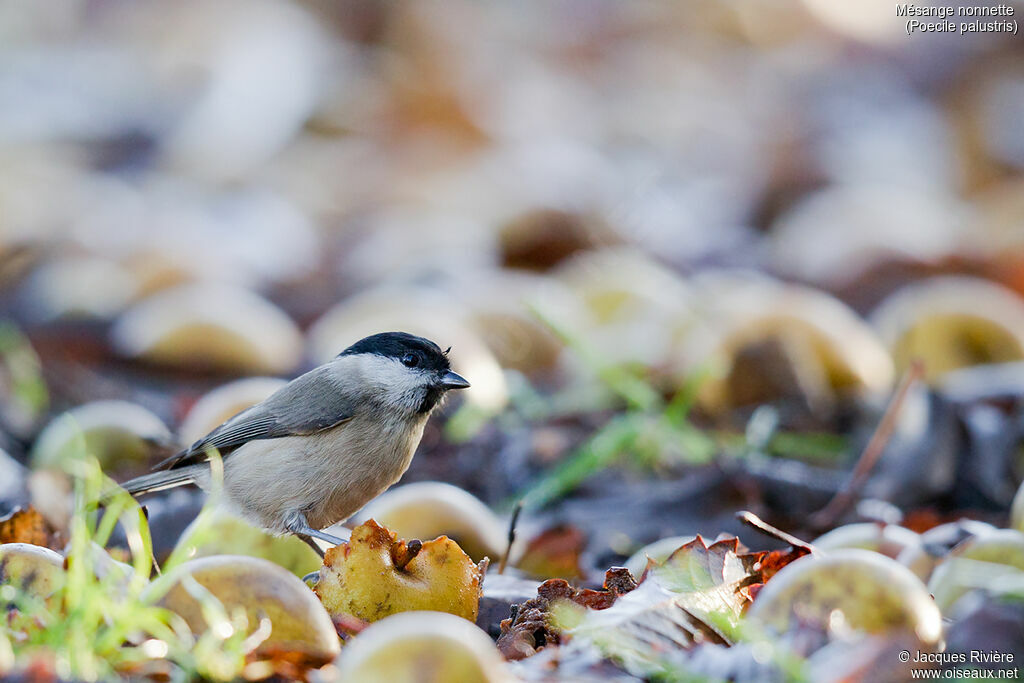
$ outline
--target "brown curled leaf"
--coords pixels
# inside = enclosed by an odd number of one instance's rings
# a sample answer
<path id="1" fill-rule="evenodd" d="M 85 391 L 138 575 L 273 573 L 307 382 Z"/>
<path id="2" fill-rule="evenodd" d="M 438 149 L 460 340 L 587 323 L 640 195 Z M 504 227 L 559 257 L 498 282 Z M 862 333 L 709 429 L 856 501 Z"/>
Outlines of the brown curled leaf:
<path id="1" fill-rule="evenodd" d="M 544 608 L 537 606 L 526 607 L 527 603 L 520 607 L 514 604 L 511 617 L 501 622 L 502 633 L 497 640 L 496 644 L 503 657 L 508 660 L 521 660 L 533 655 L 541 648 L 550 642 L 557 642 L 557 634 L 548 629 L 546 618 L 547 613 Z"/>
<path id="2" fill-rule="evenodd" d="M 553 626 L 548 618 L 552 605 L 568 601 L 589 609 L 602 610 L 611 607 L 620 596 L 636 589 L 637 583 L 628 570 L 622 567 L 612 567 L 606 573 L 603 590 L 576 589 L 563 579 L 551 579 L 538 586 L 538 596 L 520 605 L 513 605 L 511 617 L 501 622 L 501 635 L 496 644 L 506 659 L 518 660 L 531 656 L 547 645 L 558 644 L 561 640 L 558 629 Z"/>

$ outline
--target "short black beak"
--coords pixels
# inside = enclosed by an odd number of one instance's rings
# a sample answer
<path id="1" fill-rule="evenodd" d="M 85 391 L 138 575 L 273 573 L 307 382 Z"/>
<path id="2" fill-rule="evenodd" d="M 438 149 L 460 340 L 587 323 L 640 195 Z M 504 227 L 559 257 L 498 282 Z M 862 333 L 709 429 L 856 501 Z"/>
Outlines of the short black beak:
<path id="1" fill-rule="evenodd" d="M 442 378 L 441 384 L 446 390 L 467 388 L 471 386 L 467 380 L 458 374 L 452 371 L 448 371 Z"/>

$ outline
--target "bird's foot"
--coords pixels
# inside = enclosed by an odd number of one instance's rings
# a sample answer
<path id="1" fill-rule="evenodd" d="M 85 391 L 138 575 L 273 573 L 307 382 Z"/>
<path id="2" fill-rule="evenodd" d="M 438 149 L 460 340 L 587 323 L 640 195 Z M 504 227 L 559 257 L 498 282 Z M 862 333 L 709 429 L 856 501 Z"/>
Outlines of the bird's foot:
<path id="1" fill-rule="evenodd" d="M 294 512 L 286 522 L 286 529 L 297 536 L 311 547 L 323 558 L 325 553 L 313 539 L 319 539 L 334 546 L 341 544 L 344 540 L 310 527 L 303 512 Z"/>

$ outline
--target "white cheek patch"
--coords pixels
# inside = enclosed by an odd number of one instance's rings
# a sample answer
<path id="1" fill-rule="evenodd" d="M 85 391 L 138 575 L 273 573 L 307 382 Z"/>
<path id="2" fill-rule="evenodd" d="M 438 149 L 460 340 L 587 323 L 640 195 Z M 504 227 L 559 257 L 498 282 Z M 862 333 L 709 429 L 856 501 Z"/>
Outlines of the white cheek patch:
<path id="1" fill-rule="evenodd" d="M 406 367 L 399 360 L 374 354 L 361 354 L 352 358 L 358 363 L 358 374 L 368 386 L 375 387 L 380 401 L 395 408 L 414 412 L 421 404 L 432 379 L 429 372 Z"/>

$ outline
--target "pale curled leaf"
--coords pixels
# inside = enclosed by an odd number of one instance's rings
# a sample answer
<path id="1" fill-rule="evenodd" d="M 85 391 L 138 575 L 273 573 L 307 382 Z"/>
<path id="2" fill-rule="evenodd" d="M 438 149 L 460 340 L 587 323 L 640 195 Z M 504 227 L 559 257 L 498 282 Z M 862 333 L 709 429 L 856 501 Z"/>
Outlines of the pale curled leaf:
<path id="1" fill-rule="evenodd" d="M 737 625 L 740 615 L 749 602 L 749 598 L 743 587 L 758 579 L 755 570 L 760 554 L 748 555 L 738 555 L 738 540 L 734 538 L 720 540 L 707 547 L 702 537 L 698 535 L 694 540 L 679 548 L 660 565 L 653 567 L 650 571 L 667 589 L 679 594 L 678 603 L 703 621 L 729 631 Z"/>
<path id="2" fill-rule="evenodd" d="M 749 599 L 743 588 L 757 577 L 753 570 L 757 557 L 737 554 L 737 539 L 722 540 L 708 547 L 699 535 L 695 540 L 679 548 L 663 563 L 650 565 L 647 576 L 637 589 L 619 598 L 610 608 L 598 611 L 588 610 L 580 622 L 571 632 L 574 642 L 587 641 L 620 662 L 631 673 L 642 676 L 657 671 L 664 657 L 671 652 L 690 649 L 702 643 L 729 645 L 733 642 L 732 634 Z"/>
<path id="3" fill-rule="evenodd" d="M 571 632 L 574 642 L 584 641 L 596 645 L 604 654 L 617 660 L 631 673 L 643 675 L 656 669 L 658 660 L 669 652 L 692 647 L 702 642 L 728 643 L 720 633 L 688 610 L 683 603 L 685 594 L 677 594 L 664 588 L 656 579 L 648 578 L 637 589 L 622 597 L 608 610 L 589 610 L 580 623 Z"/>
<path id="4" fill-rule="evenodd" d="M 738 554 L 738 539 L 734 538 L 723 539 L 707 546 L 701 536 L 697 535 L 695 539 L 677 549 L 655 570 L 667 587 L 676 592 L 690 592 L 710 589 L 725 584 L 730 584 L 741 581 L 749 576 L 752 563 L 750 556 L 742 556 Z"/>

